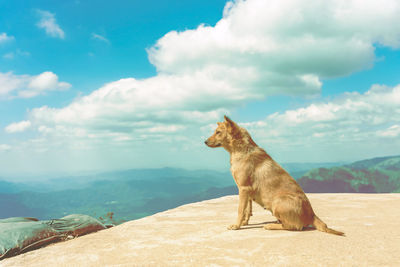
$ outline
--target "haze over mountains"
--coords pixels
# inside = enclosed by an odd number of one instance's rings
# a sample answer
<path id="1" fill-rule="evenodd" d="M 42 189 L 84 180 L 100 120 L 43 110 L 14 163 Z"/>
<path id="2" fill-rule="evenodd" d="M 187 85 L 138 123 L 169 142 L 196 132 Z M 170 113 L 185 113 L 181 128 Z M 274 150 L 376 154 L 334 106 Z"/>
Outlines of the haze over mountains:
<path id="1" fill-rule="evenodd" d="M 29 183 L 16 183 L 0 180 L 0 218 L 19 216 L 43 219 L 59 218 L 69 214 L 77 213 L 86 214 L 97 218 L 101 217 L 107 221 L 106 214 L 114 212 L 113 222 L 118 223 L 147 216 L 157 212 L 176 207 L 180 205 L 237 193 L 237 189 L 229 171 L 225 172 L 202 170 L 191 171 L 182 169 L 163 168 L 161 169 L 142 169 L 108 172 L 83 176 L 66 177 L 43 182 Z M 363 192 L 367 193 L 400 192 L 400 155 L 391 157 L 376 158 L 338 166 L 334 163 L 302 163 L 282 164 L 285 168 L 295 177 L 306 192 Z"/>

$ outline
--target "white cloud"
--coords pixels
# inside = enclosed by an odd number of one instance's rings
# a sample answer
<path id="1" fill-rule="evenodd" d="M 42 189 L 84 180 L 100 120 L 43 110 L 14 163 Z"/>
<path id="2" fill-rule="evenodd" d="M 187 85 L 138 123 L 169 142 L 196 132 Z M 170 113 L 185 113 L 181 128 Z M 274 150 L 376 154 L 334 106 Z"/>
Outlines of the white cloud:
<path id="1" fill-rule="evenodd" d="M 64 90 L 69 88 L 70 86 L 68 83 L 64 82 L 59 82 L 58 80 L 58 76 L 55 74 L 51 72 L 47 71 L 48 72 L 44 72 L 37 76 L 33 77 L 28 85 L 28 87 L 34 90 L 40 91 L 51 90 Z"/>
<path id="2" fill-rule="evenodd" d="M 338 77 L 371 67 L 375 61 L 374 47 L 376 43 L 396 48 L 400 46 L 400 27 L 397 22 L 397 15 L 400 11 L 399 1 L 388 0 L 378 4 L 373 1 L 319 1 L 311 3 L 305 0 L 277 1 L 253 0 L 229 2 L 224 11 L 224 17 L 214 26 L 201 25 L 197 29 L 180 32 L 172 31 L 160 39 L 149 51 L 149 59 L 161 73 L 182 73 L 206 71 L 211 67 L 215 70 L 234 69 L 238 71 L 250 70 L 241 74 L 242 78 L 248 82 L 243 87 L 247 90 L 266 95 L 274 93 L 301 94 L 318 92 L 321 87 L 321 78 Z M 387 6 L 393 8 L 388 11 Z"/>
<path id="3" fill-rule="evenodd" d="M 382 130 L 377 132 L 378 135 L 384 137 L 389 137 L 391 138 L 400 136 L 400 125 L 393 125 L 388 128 L 389 129 Z"/>
<path id="4" fill-rule="evenodd" d="M 223 113 L 227 112 L 227 108 L 220 108 L 227 101 L 235 102 L 240 100 L 230 99 L 223 92 L 229 90 L 224 83 L 216 84 L 200 77 L 194 80 L 198 83 L 194 86 L 192 77 L 160 76 L 143 80 L 125 79 L 107 84 L 89 95 L 76 100 L 67 107 L 60 109 L 45 107 L 34 109 L 30 112 L 30 119 L 37 125 L 42 125 L 56 129 L 57 125 L 72 128 L 82 128 L 103 137 L 102 132 L 112 131 L 122 133 L 129 132 L 133 135 L 141 135 L 145 130 L 150 138 L 153 133 L 163 132 L 168 134 L 177 130 L 185 124 L 200 124 L 205 122 L 214 121 L 221 117 Z"/>
<path id="5" fill-rule="evenodd" d="M 5 128 L 5 131 L 8 133 L 13 133 L 22 132 L 26 130 L 31 127 L 31 122 L 29 121 L 20 121 L 22 122 L 14 123 L 13 123 L 9 125 Z"/>
<path id="6" fill-rule="evenodd" d="M 21 98 L 30 98 L 38 95 L 43 94 L 48 91 L 61 90 L 65 90 L 72 86 L 68 83 L 58 81 L 58 76 L 51 72 L 47 71 L 35 76 L 25 75 L 16 75 L 11 72 L 3 73 L 0 72 L 0 99 Z"/>
<path id="7" fill-rule="evenodd" d="M 0 98 L 2 98 L 8 96 L 14 91 L 23 86 L 29 78 L 29 76 L 27 75 L 15 75 L 11 72 L 5 73 L 1 73 L 0 71 Z"/>
<path id="8" fill-rule="evenodd" d="M 0 44 L 5 43 L 11 41 L 15 39 L 13 36 L 8 36 L 7 33 L 3 33 L 5 32 L 1 33 L 0 34 Z"/>
<path id="9" fill-rule="evenodd" d="M 65 34 L 64 32 L 57 23 L 55 18 L 55 14 L 49 12 L 44 10 L 37 10 L 38 15 L 40 16 L 40 20 L 39 21 L 36 25 L 40 28 L 44 29 L 46 32 L 46 34 L 52 37 L 63 39 L 65 38 Z"/>
<path id="10" fill-rule="evenodd" d="M 0 144 L 0 151 L 7 151 L 11 150 L 11 146 L 6 144 Z"/>
<path id="11" fill-rule="evenodd" d="M 110 41 L 105 37 L 101 35 L 94 33 L 92 33 L 92 39 L 94 39 L 102 41 L 107 43 L 110 44 Z"/>
<path id="12" fill-rule="evenodd" d="M 373 85 L 370 90 L 363 94 L 357 93 L 347 93 L 330 102 L 315 103 L 303 108 L 292 110 L 288 110 L 283 113 L 276 113 L 267 117 L 267 124 L 271 123 L 276 124 L 287 125 L 291 127 L 295 127 L 310 128 L 303 126 L 311 125 L 325 131 L 330 131 L 335 128 L 335 133 L 346 126 L 358 127 L 364 130 L 368 128 L 368 131 L 374 131 L 375 128 L 400 121 L 400 85 L 393 87 L 394 88 L 380 85 Z"/>
<path id="13" fill-rule="evenodd" d="M 363 94 L 357 93 L 346 93 L 333 100 L 318 103 L 314 103 L 304 107 L 270 115 L 265 120 L 242 125 L 255 135 L 255 140 L 267 147 L 272 147 L 278 151 L 286 149 L 301 150 L 304 155 L 317 151 L 330 151 L 329 154 L 334 154 L 341 150 L 347 152 L 341 157 L 345 158 L 363 152 L 358 149 L 369 150 L 370 156 L 377 156 L 381 151 L 372 151 L 370 147 L 382 147 L 387 146 L 387 141 L 380 139 L 384 137 L 396 137 L 400 135 L 400 85 L 393 87 L 388 87 L 380 85 L 373 85 L 370 90 Z M 391 149 L 391 153 L 396 153 L 396 142 L 385 149 Z"/>
<path id="14" fill-rule="evenodd" d="M 330 103 L 325 104 L 321 104 L 317 105 L 313 104 L 305 108 L 301 108 L 296 110 L 290 110 L 285 112 L 285 119 L 288 123 L 295 124 L 311 121 L 317 122 L 330 121 L 337 119 L 335 114 L 340 108 L 340 106 Z"/>

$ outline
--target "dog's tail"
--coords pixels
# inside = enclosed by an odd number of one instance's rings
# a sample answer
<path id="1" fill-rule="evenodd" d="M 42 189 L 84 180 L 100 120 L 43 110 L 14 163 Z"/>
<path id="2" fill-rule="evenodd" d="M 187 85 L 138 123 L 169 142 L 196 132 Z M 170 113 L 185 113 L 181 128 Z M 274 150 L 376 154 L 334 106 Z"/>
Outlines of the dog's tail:
<path id="1" fill-rule="evenodd" d="M 327 225 L 315 215 L 314 216 L 313 224 L 317 230 L 328 233 L 337 235 L 344 236 L 345 234 L 343 232 L 337 231 L 327 227 Z"/>

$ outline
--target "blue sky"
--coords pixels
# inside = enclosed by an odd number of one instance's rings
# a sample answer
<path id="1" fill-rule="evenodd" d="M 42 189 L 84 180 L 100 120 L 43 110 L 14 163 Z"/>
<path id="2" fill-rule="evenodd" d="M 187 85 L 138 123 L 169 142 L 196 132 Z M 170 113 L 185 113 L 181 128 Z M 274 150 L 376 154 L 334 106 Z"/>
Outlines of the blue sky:
<path id="1" fill-rule="evenodd" d="M 211 134 L 215 124 L 227 114 L 249 130 L 255 140 L 280 162 L 350 161 L 371 157 L 398 154 L 400 131 L 400 28 L 398 24 L 399 2 L 387 0 L 379 5 L 372 1 L 327 1 L 311 5 L 306 1 L 279 1 L 255 0 L 230 2 L 218 1 L 16 1 L 0 2 L 0 176 L 116 169 L 166 166 L 203 169 L 227 169 L 228 154 L 223 151 L 206 148 L 202 141 Z"/>

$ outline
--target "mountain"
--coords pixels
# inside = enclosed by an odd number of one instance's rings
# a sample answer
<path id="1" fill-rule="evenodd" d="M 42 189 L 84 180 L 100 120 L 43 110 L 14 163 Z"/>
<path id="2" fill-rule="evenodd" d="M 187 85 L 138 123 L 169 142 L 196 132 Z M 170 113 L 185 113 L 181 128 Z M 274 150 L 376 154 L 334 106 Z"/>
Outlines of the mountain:
<path id="1" fill-rule="evenodd" d="M 391 156 L 389 157 L 383 157 L 364 160 L 341 166 L 329 168 L 319 168 L 313 169 L 308 172 L 302 177 L 297 182 L 301 185 L 305 192 L 332 193 L 340 192 L 351 193 L 357 192 L 362 193 L 381 193 L 400 192 L 400 156 Z"/>
<path id="2" fill-rule="evenodd" d="M 19 183 L 7 181 L 0 178 L 0 194 L 3 193 L 15 193 L 23 191 L 37 190 L 36 189 L 40 190 L 41 186 L 37 184 L 31 183 L 27 183 L 17 182 Z"/>
<path id="3" fill-rule="evenodd" d="M 68 182 L 67 178 L 58 179 L 42 182 L 43 186 L 41 190 L 34 190 L 32 185 L 28 191 L 16 190 L 12 183 L 5 183 L 4 190 L 11 189 L 7 192 L 0 192 L 0 219 L 14 216 L 31 217 L 36 217 L 42 220 L 62 217 L 68 214 L 77 213 L 90 215 L 97 218 L 101 217 L 106 220 L 107 214 L 114 213 L 113 220 L 119 222 L 136 219 L 184 204 L 216 197 L 224 195 L 235 190 L 234 182 L 230 173 L 203 170 L 191 171 L 180 169 L 165 168 L 161 169 L 142 169 L 103 173 L 86 177 L 71 177 L 67 190 L 61 190 L 62 186 Z"/>
<path id="4" fill-rule="evenodd" d="M 300 178 L 310 170 L 316 168 L 328 168 L 336 166 L 339 166 L 345 164 L 342 162 L 330 162 L 304 163 L 300 163 L 294 162 L 292 163 L 284 163 L 283 162 L 282 167 L 287 171 L 296 179 Z"/>
<path id="5" fill-rule="evenodd" d="M 80 213 L 105 219 L 111 211 L 114 215 L 114 221 L 120 222 L 139 218 L 185 204 L 238 193 L 236 186 L 230 172 L 221 172 L 206 170 L 188 170 L 172 168 L 163 168 L 159 169 L 138 169 L 85 174 L 72 176 L 66 176 L 34 182 L 16 183 L 0 181 L 0 219 L 14 216 L 31 217 L 36 217 L 43 220 L 62 217 L 74 213 Z M 289 171 L 305 173 L 307 168 L 311 166 L 326 166 L 326 164 L 321 165 L 310 163 L 289 163 L 286 167 Z"/>
<path id="6" fill-rule="evenodd" d="M 73 189 L 80 189 L 90 187 L 94 183 L 98 181 L 111 181 L 134 180 L 149 180 L 163 177 L 166 179 L 169 177 L 191 177 L 196 179 L 200 179 L 203 177 L 208 177 L 219 184 L 232 184 L 233 182 L 232 178 L 229 172 L 222 172 L 207 170 L 189 170 L 166 167 L 168 168 L 150 169 L 133 169 L 113 171 L 103 172 L 98 173 L 94 172 L 85 174 L 71 175 L 66 175 L 55 178 L 36 177 L 32 180 L 26 178 L 24 182 L 15 183 L 10 181 L 13 179 L 4 179 L 5 188 L 2 192 L 1 187 L 2 180 L 0 177 L 0 193 L 9 193 L 25 191 L 38 192 L 46 192 L 61 191 Z M 11 188 L 14 190 L 7 191 L 7 188 Z M 204 182 L 208 181 L 207 178 Z"/>
<path id="7" fill-rule="evenodd" d="M 5 181 L 0 180 L 0 193 L 14 193 L 20 191 L 18 186 L 17 185 L 17 184 Z"/>
<path id="8" fill-rule="evenodd" d="M 101 217 L 106 223 L 118 223 L 143 217 L 185 204 L 239 193 L 230 172 L 221 172 L 206 170 L 189 170 L 170 168 L 160 169 L 139 169 L 88 174 L 77 176 L 70 176 L 33 183 L 16 183 L 0 181 L 0 218 L 15 217 L 34 217 L 44 220 L 62 217 L 69 214 L 85 214 L 97 218 Z M 346 165 L 330 167 L 332 163 L 295 163 L 282 165 L 293 175 L 302 172 L 303 176 L 297 180 L 306 192 L 400 192 L 400 156 L 365 160 Z M 305 167 L 320 166 L 307 172 Z"/>

